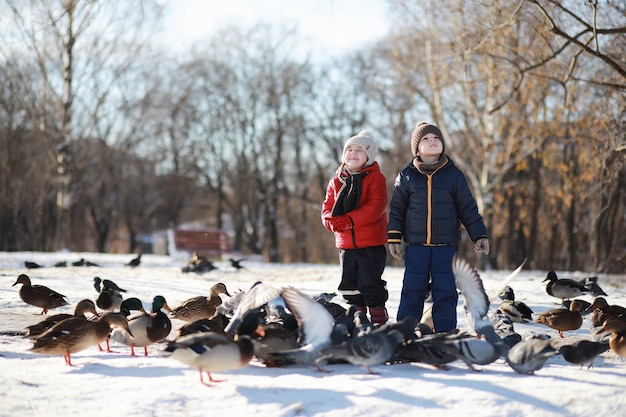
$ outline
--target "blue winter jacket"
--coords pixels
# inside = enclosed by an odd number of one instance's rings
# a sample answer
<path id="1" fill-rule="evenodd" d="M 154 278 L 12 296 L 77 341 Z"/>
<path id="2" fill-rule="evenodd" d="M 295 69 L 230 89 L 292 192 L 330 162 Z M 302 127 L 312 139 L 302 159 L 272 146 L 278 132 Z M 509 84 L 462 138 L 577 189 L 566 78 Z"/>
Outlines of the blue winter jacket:
<path id="1" fill-rule="evenodd" d="M 447 162 L 429 175 L 422 173 L 411 163 L 400 172 L 395 180 L 391 202 L 388 229 L 388 243 L 400 243 L 402 238 L 409 244 L 432 245 L 440 245 L 457 244 L 460 240 L 460 225 L 464 225 L 470 237 L 474 242 L 483 237 L 487 237 L 487 231 L 482 217 L 478 211 L 476 203 L 463 173 L 455 165 L 449 157 Z"/>

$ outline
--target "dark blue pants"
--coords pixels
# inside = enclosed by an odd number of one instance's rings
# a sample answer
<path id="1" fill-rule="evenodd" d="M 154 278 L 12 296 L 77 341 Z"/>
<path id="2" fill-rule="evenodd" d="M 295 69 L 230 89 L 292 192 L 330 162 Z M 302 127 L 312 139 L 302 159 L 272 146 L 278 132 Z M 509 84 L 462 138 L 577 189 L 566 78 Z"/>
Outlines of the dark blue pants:
<path id="1" fill-rule="evenodd" d="M 407 245 L 405 253 L 405 270 L 400 302 L 396 320 L 400 320 L 407 316 L 414 316 L 421 320 L 424 307 L 424 302 L 428 293 L 428 282 L 432 281 L 431 288 L 433 303 L 432 315 L 435 331 L 440 332 L 456 329 L 457 323 L 456 312 L 458 297 L 454 275 L 452 269 L 452 259 L 457 250 L 457 246 L 435 246 Z"/>
<path id="2" fill-rule="evenodd" d="M 386 286 L 386 281 L 381 279 L 386 263 L 387 251 L 385 246 L 378 246 L 355 249 L 342 249 L 339 253 L 342 270 L 341 280 L 338 289 L 348 303 L 361 306 L 378 307 L 384 307 L 388 297 L 388 292 Z"/>

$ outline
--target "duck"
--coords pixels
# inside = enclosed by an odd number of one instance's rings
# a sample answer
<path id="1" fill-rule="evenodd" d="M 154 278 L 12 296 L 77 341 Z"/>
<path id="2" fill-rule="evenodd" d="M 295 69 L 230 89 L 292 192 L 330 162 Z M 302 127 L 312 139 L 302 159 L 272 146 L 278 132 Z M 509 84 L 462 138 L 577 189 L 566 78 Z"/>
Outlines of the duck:
<path id="1" fill-rule="evenodd" d="M 211 318 L 204 318 L 186 322 L 178 328 L 176 338 L 194 333 L 207 332 L 211 331 L 212 332 L 225 333 L 224 329 L 230 320 L 227 316 L 219 312 Z"/>
<path id="2" fill-rule="evenodd" d="M 598 331 L 598 333 L 610 332 L 608 343 L 611 350 L 612 351 L 619 356 L 626 358 L 626 320 L 622 317 L 611 317 L 605 321 Z"/>
<path id="3" fill-rule="evenodd" d="M 93 278 L 94 283 L 94 287 L 98 293 L 107 290 L 115 290 L 119 292 L 126 292 L 128 291 L 120 287 L 114 282 L 110 280 L 106 279 L 102 279 L 98 276 L 97 276 Z"/>
<path id="4" fill-rule="evenodd" d="M 29 275 L 24 274 L 20 274 L 13 285 L 22 284 L 22 286 L 19 291 L 19 298 L 26 303 L 43 309 L 40 314 L 47 314 L 49 310 L 67 305 L 66 296 L 43 285 L 32 285 Z"/>
<path id="5" fill-rule="evenodd" d="M 63 320 L 73 317 L 85 317 L 85 315 L 89 313 L 94 317 L 98 317 L 95 303 L 89 299 L 85 299 L 78 302 L 75 307 L 73 314 L 65 313 L 61 313 L 49 316 L 45 319 L 33 325 L 26 327 L 26 331 L 25 338 L 34 339 L 56 324 Z"/>
<path id="6" fill-rule="evenodd" d="M 558 331 L 559 336 L 563 339 L 563 331 L 576 330 L 582 327 L 583 319 L 579 311 L 582 309 L 582 305 L 579 300 L 573 299 L 569 309 L 561 308 L 551 309 L 537 314 L 533 322 L 543 324 Z"/>
<path id="7" fill-rule="evenodd" d="M 278 352 L 298 348 L 298 325 L 295 316 L 291 315 L 280 321 L 267 322 L 261 318 L 260 314 L 253 310 L 247 313 L 244 317 L 237 331 L 238 334 L 244 334 L 250 336 L 255 348 L 255 356 L 258 361 L 268 367 L 274 367 L 271 357 L 272 352 Z"/>
<path id="8" fill-rule="evenodd" d="M 593 300 L 591 304 L 585 311 L 591 312 L 591 322 L 593 327 L 601 326 L 608 318 L 622 315 L 622 316 L 626 317 L 626 307 L 618 305 L 610 305 L 604 297 L 598 296 Z"/>
<path id="9" fill-rule="evenodd" d="M 211 318 L 216 314 L 218 306 L 223 303 L 220 294 L 224 294 L 230 297 L 230 295 L 224 283 L 220 282 L 215 284 L 211 287 L 209 296 L 198 296 L 190 298 L 182 302 L 173 308 L 170 314 L 171 318 L 173 318 L 185 321 L 191 321 L 203 318 Z"/>
<path id="10" fill-rule="evenodd" d="M 569 279 L 565 278 L 561 279 L 558 278 L 555 271 L 549 271 L 543 282 L 549 281 L 546 285 L 546 292 L 553 297 L 561 299 L 562 302 L 567 299 L 573 298 L 590 293 L 589 289 L 582 283 L 573 279 Z"/>
<path id="11" fill-rule="evenodd" d="M 101 310 L 113 312 L 114 311 L 119 311 L 121 304 L 123 300 L 123 296 L 118 290 L 112 289 L 107 289 L 100 292 L 96 300 L 96 304 Z"/>
<path id="12" fill-rule="evenodd" d="M 144 347 L 144 356 L 148 356 L 148 352 L 147 347 L 151 345 L 162 341 L 168 337 L 172 328 L 172 324 L 168 316 L 160 310 L 164 309 L 169 312 L 171 310 L 163 296 L 158 295 L 153 298 L 152 305 L 152 313 L 141 313 L 128 318 L 128 327 L 131 334 L 121 329 L 114 329 L 111 333 L 110 339 L 131 347 L 131 355 L 136 357 L 134 347 Z"/>
<path id="13" fill-rule="evenodd" d="M 593 365 L 594 361 L 597 356 L 610 349 L 609 342 L 601 342 L 583 339 L 580 339 L 573 342 L 563 344 L 558 347 L 559 352 L 567 362 L 574 364 L 578 364 L 582 367 L 584 364 L 588 364 L 587 368 L 590 369 Z"/>
<path id="14" fill-rule="evenodd" d="M 236 335 L 232 338 L 223 333 L 211 332 L 203 332 L 186 335 L 169 342 L 161 355 L 178 361 L 189 366 L 197 368 L 200 374 L 200 382 L 205 385 L 211 385 L 203 379 L 204 372 L 211 383 L 223 382 L 225 380 L 215 379 L 210 373 L 239 369 L 248 365 L 254 356 L 254 346 L 249 335 Z"/>
<path id="15" fill-rule="evenodd" d="M 504 291 L 500 295 L 503 301 L 500 304 L 497 309 L 511 318 L 512 321 L 522 323 L 532 321 L 533 310 L 523 302 L 515 299 L 514 292 L 510 286 L 506 286 Z"/>
<path id="16" fill-rule="evenodd" d="M 66 365 L 72 366 L 71 359 L 71 354 L 79 352 L 88 348 L 99 344 L 107 340 L 111 329 L 118 327 L 130 332 L 126 318 L 120 313 L 107 312 L 93 321 L 78 317 L 69 318 L 56 324 L 34 340 L 34 344 L 30 351 L 43 354 L 52 355 L 63 355 Z"/>
<path id="17" fill-rule="evenodd" d="M 197 252 L 193 252 L 190 259 L 185 267 L 182 268 L 182 272 L 186 273 L 191 272 L 199 273 L 210 272 L 214 270 L 218 269 L 209 259 L 204 256 L 199 255 Z"/>
<path id="18" fill-rule="evenodd" d="M 132 311 L 138 311 L 145 314 L 148 314 L 144 308 L 142 302 L 139 298 L 135 297 L 130 297 L 123 300 L 118 311 L 123 315 L 128 318 L 131 314 Z"/>

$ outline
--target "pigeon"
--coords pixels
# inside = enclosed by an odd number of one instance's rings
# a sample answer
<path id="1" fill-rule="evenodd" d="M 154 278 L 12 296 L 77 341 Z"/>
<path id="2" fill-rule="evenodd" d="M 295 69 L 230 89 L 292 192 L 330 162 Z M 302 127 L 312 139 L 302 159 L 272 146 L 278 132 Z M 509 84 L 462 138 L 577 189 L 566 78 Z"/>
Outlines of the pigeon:
<path id="1" fill-rule="evenodd" d="M 600 342 L 583 339 L 570 343 L 563 344 L 557 347 L 559 352 L 567 362 L 574 364 L 578 364 L 582 367 L 584 364 L 588 364 L 587 369 L 592 368 L 595 358 L 602 353 L 610 349 L 609 342 Z"/>
<path id="2" fill-rule="evenodd" d="M 487 318 L 487 314 L 490 302 L 489 298 L 486 293 L 481 279 L 476 269 L 468 262 L 457 254 L 455 254 L 452 261 L 452 266 L 457 286 L 464 299 L 464 308 L 470 331 L 480 334 L 482 327 L 492 327 L 490 320 Z"/>
<path id="3" fill-rule="evenodd" d="M 587 288 L 592 295 L 596 297 L 599 296 L 607 296 L 607 295 L 597 283 L 598 278 L 597 276 L 593 276 L 591 277 L 587 277 L 579 281 L 582 284 Z"/>
<path id="4" fill-rule="evenodd" d="M 231 266 L 237 270 L 243 269 L 245 267 L 240 263 L 245 259 L 237 259 L 229 258 L 229 259 Z"/>
<path id="5" fill-rule="evenodd" d="M 37 269 L 42 267 L 42 266 L 34 262 L 30 261 L 24 261 L 24 266 L 28 269 Z"/>
<path id="6" fill-rule="evenodd" d="M 549 338 L 533 337 L 522 341 L 516 344 L 508 350 L 505 358 L 510 367 L 519 373 L 531 375 L 536 371 L 542 368 L 550 357 L 557 355 L 560 351 L 553 347 Z"/>
<path id="7" fill-rule="evenodd" d="M 247 312 L 258 308 L 277 298 L 281 295 L 281 290 L 273 286 L 257 281 L 248 291 L 243 294 L 225 330 L 226 335 L 231 335 L 235 333 L 242 319 Z"/>
<path id="8" fill-rule="evenodd" d="M 269 355 L 269 359 L 274 366 L 278 366 L 298 364 L 303 365 L 315 365 L 316 369 L 322 370 L 316 362 L 319 356 L 319 352 L 331 344 L 331 334 L 333 333 L 334 323 L 332 315 L 320 304 L 311 297 L 299 290 L 293 287 L 285 287 L 282 291 L 282 295 L 289 309 L 294 315 L 298 323 L 299 335 L 298 339 L 299 347 L 295 349 L 273 352 Z"/>
<path id="9" fill-rule="evenodd" d="M 396 347 L 404 342 L 404 336 L 399 330 L 393 330 L 387 333 L 381 332 L 374 332 L 355 337 L 337 345 L 330 345 L 324 348 L 320 349 L 319 356 L 315 362 L 318 367 L 322 361 L 330 359 L 342 359 L 347 361 L 352 364 L 364 367 L 368 374 L 377 374 L 371 370 L 371 366 L 384 363 L 390 360 L 395 351 Z"/>
<path id="10" fill-rule="evenodd" d="M 499 310 L 496 310 L 490 317 L 491 322 L 495 332 L 504 342 L 509 348 L 522 340 L 522 336 L 514 330 L 513 322 L 509 316 L 503 313 Z"/>
<path id="11" fill-rule="evenodd" d="M 142 254 L 140 252 L 136 257 L 130 260 L 126 265 L 126 266 L 135 267 L 139 266 L 141 262 L 141 258 Z"/>

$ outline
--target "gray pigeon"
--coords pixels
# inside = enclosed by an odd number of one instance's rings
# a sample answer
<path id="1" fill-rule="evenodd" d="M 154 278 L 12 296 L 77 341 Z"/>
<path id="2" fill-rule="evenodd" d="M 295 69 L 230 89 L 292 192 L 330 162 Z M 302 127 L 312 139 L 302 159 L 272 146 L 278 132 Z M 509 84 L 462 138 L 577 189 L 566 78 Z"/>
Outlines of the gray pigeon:
<path id="1" fill-rule="evenodd" d="M 315 360 L 318 367 L 322 361 L 330 359 L 343 359 L 355 365 L 361 366 L 366 369 L 368 374 L 377 374 L 371 370 L 370 366 L 384 363 L 390 360 L 395 351 L 396 347 L 404 342 L 404 337 L 400 331 L 393 330 L 388 333 L 377 332 L 369 333 L 360 336 L 354 337 L 338 345 L 330 345 L 320 350 L 320 356 Z"/>
<path id="2" fill-rule="evenodd" d="M 316 362 L 319 356 L 320 350 L 330 345 L 334 323 L 333 316 L 325 307 L 303 292 L 293 287 L 285 287 L 282 291 L 282 296 L 289 309 L 294 315 L 298 323 L 299 336 L 298 340 L 299 348 L 273 352 L 268 355 L 268 361 L 274 366 L 281 366 L 298 364 L 303 365 L 315 365 L 318 370 L 322 370 Z"/>
<path id="3" fill-rule="evenodd" d="M 534 337 L 522 341 L 514 345 L 508 352 L 505 358 L 508 364 L 518 373 L 531 375 L 536 371 L 542 368 L 548 359 L 558 354 L 558 350 L 554 348 L 549 338 L 544 338 Z"/>

